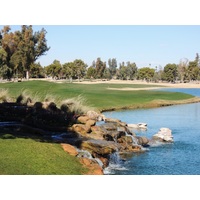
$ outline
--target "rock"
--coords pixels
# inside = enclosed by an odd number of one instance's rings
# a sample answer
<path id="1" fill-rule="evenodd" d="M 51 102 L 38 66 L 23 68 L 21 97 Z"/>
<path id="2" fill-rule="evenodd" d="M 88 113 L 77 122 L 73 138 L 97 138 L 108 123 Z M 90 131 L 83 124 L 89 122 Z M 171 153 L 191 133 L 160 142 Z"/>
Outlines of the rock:
<path id="1" fill-rule="evenodd" d="M 82 157 L 80 158 L 79 159 L 82 165 L 83 164 L 86 168 L 87 168 L 90 170 L 85 174 L 90 175 L 103 175 L 103 170 L 99 164 L 94 160 L 89 159 L 89 158 Z"/>
<path id="2" fill-rule="evenodd" d="M 172 131 L 168 128 L 161 128 L 158 133 L 154 134 L 153 137 L 154 140 L 159 140 L 165 142 L 173 142 L 173 140 Z"/>
<path id="3" fill-rule="evenodd" d="M 94 111 L 89 111 L 88 110 L 87 115 L 90 119 L 95 119 L 93 120 L 98 119 L 96 118 L 100 115 L 96 112 Z"/>
<path id="4" fill-rule="evenodd" d="M 105 115 L 101 114 L 99 114 L 98 118 L 97 116 L 97 121 L 105 121 L 106 119 Z"/>
<path id="5" fill-rule="evenodd" d="M 88 138 L 98 140 L 104 140 L 104 138 L 103 134 L 99 133 L 99 134 L 92 132 L 88 134 L 87 137 Z"/>
<path id="6" fill-rule="evenodd" d="M 130 152 L 139 152 L 143 151 L 140 145 L 136 145 L 132 144 L 131 145 L 127 145 L 126 151 L 127 150 Z"/>
<path id="7" fill-rule="evenodd" d="M 139 128 L 138 124 L 128 124 L 126 125 L 130 128 L 133 128 L 138 129 Z"/>
<path id="8" fill-rule="evenodd" d="M 138 144 L 143 146 L 145 146 L 143 147 L 148 146 L 149 140 L 149 139 L 143 136 L 141 137 L 136 137 L 138 140 Z"/>
<path id="9" fill-rule="evenodd" d="M 139 145 L 138 145 L 131 143 L 121 143 L 121 146 L 120 153 L 127 153 L 131 152 L 129 153 L 136 152 L 143 152 L 142 147 Z"/>
<path id="10" fill-rule="evenodd" d="M 103 140 L 104 138 L 104 131 L 98 126 L 92 126 L 91 129 L 91 133 L 89 135 L 90 138 Z"/>
<path id="11" fill-rule="evenodd" d="M 103 157 L 99 157 L 99 158 L 103 164 L 103 169 L 107 167 L 108 167 L 109 163 L 109 160 L 108 159 Z"/>
<path id="12" fill-rule="evenodd" d="M 70 155 L 77 156 L 78 154 L 78 152 L 75 147 L 69 144 L 61 143 L 61 145 L 65 152 L 69 153 Z"/>
<path id="13" fill-rule="evenodd" d="M 145 123 L 140 123 L 136 124 L 128 124 L 126 125 L 130 128 L 137 129 L 147 129 L 147 124 Z"/>
<path id="14" fill-rule="evenodd" d="M 127 125 L 127 123 L 123 122 L 118 122 L 118 124 L 117 122 L 118 126 L 122 127 L 126 127 Z"/>
<path id="15" fill-rule="evenodd" d="M 78 122 L 79 122 L 83 124 L 86 124 L 87 122 L 90 118 L 87 116 L 80 116 L 79 118 L 78 116 L 78 120 L 77 118 Z"/>
<path id="16" fill-rule="evenodd" d="M 96 121 L 91 119 L 90 119 L 86 122 L 86 126 L 90 127 L 95 125 L 96 123 Z"/>
<path id="17" fill-rule="evenodd" d="M 97 121 L 105 121 L 106 118 L 105 115 L 104 115 L 100 113 L 98 113 L 94 111 L 89 111 L 88 110 L 87 115 L 89 118 L 90 119 Z"/>
<path id="18" fill-rule="evenodd" d="M 106 157 L 105 156 L 115 152 L 116 151 L 117 151 L 120 146 L 117 143 L 109 141 L 101 140 L 94 140 L 90 139 L 92 140 L 83 141 L 81 145 L 81 149 L 89 151 L 91 154 L 95 153 L 101 156 L 102 156 Z"/>
<path id="19" fill-rule="evenodd" d="M 130 136 L 123 136 L 117 139 L 118 144 L 119 143 L 123 143 L 128 144 L 126 143 L 132 144 L 133 142 L 132 137 Z"/>
<path id="20" fill-rule="evenodd" d="M 99 156 L 99 155 L 93 152 L 92 156 L 95 158 L 97 158 L 102 162 L 102 166 L 103 170 L 104 168 L 108 167 L 109 163 L 109 159 L 106 157 Z M 100 164 L 100 166 L 101 166 L 101 165 Z"/>
<path id="21" fill-rule="evenodd" d="M 113 118 L 106 118 L 105 121 L 106 122 L 118 123 L 122 121 L 121 120 Z"/>
<path id="22" fill-rule="evenodd" d="M 92 133 L 96 134 L 100 134 L 103 135 L 105 133 L 103 129 L 99 126 L 92 126 L 91 129 Z"/>
<path id="23" fill-rule="evenodd" d="M 87 125 L 79 124 L 75 124 L 72 126 L 72 130 L 82 136 L 87 136 L 87 132 L 88 134 L 91 130 L 91 128 L 86 126 Z"/>
<path id="24" fill-rule="evenodd" d="M 105 133 L 108 131 L 117 131 L 117 127 L 115 123 L 106 123 L 99 126 Z"/>
<path id="25" fill-rule="evenodd" d="M 110 131 L 105 134 L 103 135 L 105 136 L 103 136 L 105 140 L 110 141 L 117 141 L 117 139 L 123 136 L 125 136 L 125 132 L 121 131 Z"/>

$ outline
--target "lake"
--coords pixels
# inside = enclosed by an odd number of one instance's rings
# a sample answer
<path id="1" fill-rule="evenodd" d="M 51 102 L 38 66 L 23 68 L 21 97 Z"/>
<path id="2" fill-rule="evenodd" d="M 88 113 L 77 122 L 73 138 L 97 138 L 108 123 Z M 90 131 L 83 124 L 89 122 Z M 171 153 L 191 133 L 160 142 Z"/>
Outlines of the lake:
<path id="1" fill-rule="evenodd" d="M 171 106 L 159 108 L 149 109 L 127 110 L 107 112 L 103 113 L 106 117 L 117 118 L 127 123 L 138 123 L 142 122 L 147 123 L 148 127 L 147 131 L 134 131 L 138 136 L 143 135 L 150 139 L 153 135 L 158 132 L 160 128 L 165 127 L 170 128 L 174 137 L 174 143 L 157 145 L 157 146 L 148 147 L 144 153 L 137 153 L 133 154 L 123 162 L 120 162 L 116 154 L 113 157 L 113 161 L 105 171 L 106 174 L 127 175 L 200 175 L 200 103 L 195 103 L 193 104 L 188 104 Z M 165 89 L 163 90 L 189 93 L 196 96 L 200 96 L 200 89 L 176 89 Z"/>

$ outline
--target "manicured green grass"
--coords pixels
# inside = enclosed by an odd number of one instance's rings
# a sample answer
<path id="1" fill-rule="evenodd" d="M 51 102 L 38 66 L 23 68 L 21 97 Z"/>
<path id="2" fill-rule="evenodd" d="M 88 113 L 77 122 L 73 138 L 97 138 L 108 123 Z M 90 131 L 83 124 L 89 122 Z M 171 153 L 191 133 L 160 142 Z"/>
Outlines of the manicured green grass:
<path id="1" fill-rule="evenodd" d="M 86 99 L 88 106 L 96 107 L 97 109 L 102 110 L 113 108 L 138 107 L 136 105 L 143 105 L 151 102 L 152 101 L 157 99 L 162 100 L 180 100 L 192 98 L 190 94 L 166 92 L 162 91 L 150 90 L 128 91 L 110 90 L 107 88 L 123 88 L 127 87 L 132 88 L 156 87 L 159 85 L 153 85 L 131 84 L 111 84 L 107 83 L 97 84 L 87 84 L 89 85 L 84 84 L 56 83 L 44 81 L 25 81 L 27 82 L 8 83 L 0 84 L 0 88 L 7 88 L 11 96 L 14 97 L 18 96 L 23 90 L 29 90 L 33 95 L 38 97 L 38 100 L 42 100 L 47 95 L 53 95 L 57 99 L 57 103 L 62 100 L 65 99 L 79 96 L 80 95 Z"/>
<path id="2" fill-rule="evenodd" d="M 7 137 L 0 137 L 0 175 L 78 175 L 82 174 L 86 171 L 80 163 L 76 157 L 71 156 L 65 152 L 62 148 L 60 144 L 39 142 L 35 140 L 28 138 L 2 139 Z"/>

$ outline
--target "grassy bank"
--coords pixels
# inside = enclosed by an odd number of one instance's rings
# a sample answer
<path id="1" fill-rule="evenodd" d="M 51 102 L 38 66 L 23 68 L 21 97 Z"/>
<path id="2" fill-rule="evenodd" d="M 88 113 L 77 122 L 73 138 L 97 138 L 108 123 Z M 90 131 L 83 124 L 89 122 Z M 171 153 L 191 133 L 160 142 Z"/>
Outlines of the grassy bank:
<path id="1" fill-rule="evenodd" d="M 137 84 L 122 84 L 111 84 L 107 83 L 97 84 L 90 84 L 86 85 L 84 84 L 56 83 L 44 81 L 28 81 L 26 82 L 8 83 L 0 84 L 0 88 L 5 88 L 9 90 L 9 95 L 13 97 L 17 97 L 23 90 L 27 90 L 31 93 L 33 97 L 39 101 L 44 100 L 45 96 L 52 96 L 57 103 L 61 102 L 61 100 L 76 97 L 80 95 L 86 100 L 86 104 L 90 106 L 94 107 L 101 111 L 104 110 L 126 108 L 135 108 L 146 107 L 148 104 L 148 107 L 153 107 L 156 100 L 163 101 L 167 102 L 167 105 L 171 101 L 176 101 L 176 103 L 181 100 L 189 99 L 193 97 L 192 95 L 181 93 L 176 93 L 160 91 L 152 90 L 140 90 L 134 91 L 110 90 L 107 88 L 117 88 L 117 89 L 126 87 L 131 88 L 143 88 L 147 85 Z M 148 88 L 153 87 L 158 87 L 158 85 L 148 85 Z"/>
<path id="2" fill-rule="evenodd" d="M 64 152 L 60 144 L 40 142 L 36 140 L 29 138 L 12 138 L 12 134 L 5 132 L 0 132 L 0 174 L 3 175 L 73 175 L 82 174 L 86 172 L 86 171 L 80 163 L 77 158 L 68 154 Z"/>

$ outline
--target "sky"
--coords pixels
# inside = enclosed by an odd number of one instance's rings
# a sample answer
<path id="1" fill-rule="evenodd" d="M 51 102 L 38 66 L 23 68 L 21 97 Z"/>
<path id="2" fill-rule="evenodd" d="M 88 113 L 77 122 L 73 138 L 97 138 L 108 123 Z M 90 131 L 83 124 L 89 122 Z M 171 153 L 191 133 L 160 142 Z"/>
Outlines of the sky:
<path id="1" fill-rule="evenodd" d="M 44 1 L 35 0 L 30 6 L 26 4 L 26 0 L 19 0 L 17 1 L 11 0 L 3 3 L 2 8 L 9 8 L 9 14 L 6 9 L 2 9 L 0 13 L 0 29 L 5 25 L 11 25 L 12 31 L 16 30 L 20 30 L 20 24 L 33 25 L 34 32 L 40 30 L 44 27 L 47 32 L 46 38 L 48 46 L 50 46 L 50 50 L 45 55 L 40 57 L 37 61 L 41 63 L 42 66 L 46 66 L 52 63 L 55 59 L 60 61 L 63 64 L 67 62 L 71 62 L 77 59 L 82 59 L 89 67 L 93 61 L 100 57 L 102 61 L 107 62 L 109 58 L 116 58 L 118 65 L 122 62 L 135 62 L 138 68 L 145 67 L 163 67 L 169 63 L 179 63 L 181 59 L 195 60 L 196 53 L 200 53 L 200 25 L 199 14 L 198 0 L 183 1 L 167 0 L 133 0 L 108 0 L 78 0 L 68 1 L 62 0 L 52 1 L 48 1 L 48 4 Z"/>
<path id="2" fill-rule="evenodd" d="M 138 68 L 145 67 L 150 67 L 154 68 L 159 66 L 163 67 L 169 63 L 174 63 L 178 64 L 180 60 L 186 58 L 190 60 L 195 60 L 196 53 L 200 53 L 200 25 L 33 25 L 33 30 L 37 31 L 43 28 L 47 31 L 46 37 L 48 46 L 50 46 L 50 50 L 44 55 L 37 60 L 42 66 L 46 66 L 52 63 L 55 59 L 60 61 L 62 64 L 73 61 L 76 59 L 82 59 L 90 67 L 93 61 L 100 57 L 102 61 L 107 62 L 109 58 L 116 58 L 118 64 L 124 61 L 125 63 L 128 61 L 135 62 Z M 11 27 L 11 31 L 20 30 L 21 26 L 16 25 Z"/>

